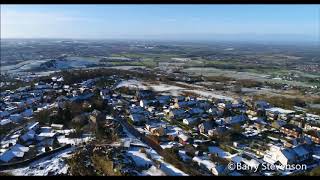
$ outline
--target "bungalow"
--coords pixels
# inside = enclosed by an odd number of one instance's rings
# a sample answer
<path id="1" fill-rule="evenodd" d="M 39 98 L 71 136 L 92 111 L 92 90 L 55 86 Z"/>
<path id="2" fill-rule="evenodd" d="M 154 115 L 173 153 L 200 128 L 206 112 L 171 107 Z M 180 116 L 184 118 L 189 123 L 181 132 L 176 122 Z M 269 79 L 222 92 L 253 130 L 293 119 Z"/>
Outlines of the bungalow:
<path id="1" fill-rule="evenodd" d="M 280 129 L 280 133 L 281 132 L 287 135 L 287 136 L 291 136 L 297 138 L 301 136 L 302 134 L 302 129 L 297 126 L 290 124 L 285 124 L 287 125 L 283 125 Z"/>
<path id="2" fill-rule="evenodd" d="M 21 145 L 19 144 L 17 144 L 11 147 L 11 148 L 0 155 L 0 160 L 7 163 L 8 162 L 9 162 L 16 158 L 23 158 L 25 153 L 29 151 L 29 148 Z"/>

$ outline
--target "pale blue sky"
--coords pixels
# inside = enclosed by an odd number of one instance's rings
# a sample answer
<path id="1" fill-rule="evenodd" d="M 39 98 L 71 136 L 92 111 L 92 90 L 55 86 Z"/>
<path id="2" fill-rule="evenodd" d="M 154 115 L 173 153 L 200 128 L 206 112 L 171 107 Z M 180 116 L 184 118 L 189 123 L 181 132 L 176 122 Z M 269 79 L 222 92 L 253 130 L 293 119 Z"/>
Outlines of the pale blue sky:
<path id="1" fill-rule="evenodd" d="M 281 37 L 306 39 L 310 40 L 318 38 L 320 31 L 320 5 L 1 5 L 1 38 L 109 38 L 158 38 L 162 39 L 171 38 L 199 38 L 230 37 L 234 38 L 257 37 Z"/>

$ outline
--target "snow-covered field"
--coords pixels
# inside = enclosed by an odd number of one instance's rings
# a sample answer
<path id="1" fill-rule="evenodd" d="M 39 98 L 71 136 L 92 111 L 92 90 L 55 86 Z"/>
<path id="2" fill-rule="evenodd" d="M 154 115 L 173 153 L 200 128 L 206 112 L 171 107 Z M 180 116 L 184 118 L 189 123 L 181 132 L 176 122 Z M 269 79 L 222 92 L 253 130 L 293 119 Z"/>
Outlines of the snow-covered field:
<path id="1" fill-rule="evenodd" d="M 48 157 L 43 158 L 32 163 L 29 166 L 21 168 L 4 171 L 17 176 L 38 176 L 57 175 L 61 175 L 66 174 L 68 170 L 68 166 L 64 160 L 63 158 L 69 157 L 73 151 L 75 149 L 73 148 L 69 148 L 67 149 L 62 151 L 54 154 Z"/>
<path id="2" fill-rule="evenodd" d="M 165 95 L 179 96 L 183 94 L 185 92 L 191 92 L 203 97 L 210 98 L 222 99 L 231 101 L 235 100 L 231 97 L 225 96 L 217 93 L 217 92 L 208 91 L 204 90 L 203 91 L 204 87 L 197 85 L 192 85 L 180 82 L 176 84 L 180 84 L 186 86 L 186 85 L 190 86 L 190 89 L 173 85 L 171 85 L 160 83 L 159 84 L 148 82 L 143 82 L 143 83 L 137 80 L 124 80 L 119 83 L 116 87 L 116 88 L 125 87 L 142 89 L 146 90 L 146 89 L 150 88 L 154 91 L 162 94 Z"/>

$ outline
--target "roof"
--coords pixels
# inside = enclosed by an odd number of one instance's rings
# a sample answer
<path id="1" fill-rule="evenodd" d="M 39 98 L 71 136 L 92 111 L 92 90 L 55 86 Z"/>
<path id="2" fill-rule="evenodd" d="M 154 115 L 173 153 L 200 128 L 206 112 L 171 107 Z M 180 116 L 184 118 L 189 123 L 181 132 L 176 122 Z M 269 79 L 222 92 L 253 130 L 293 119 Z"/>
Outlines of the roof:
<path id="1" fill-rule="evenodd" d="M 19 144 L 17 144 L 13 146 L 8 150 L 0 155 L 0 160 L 5 162 L 9 162 L 10 161 L 14 158 L 16 157 L 20 157 L 20 158 L 24 156 L 24 153 L 29 151 L 29 148 L 21 145 Z"/>
<path id="2" fill-rule="evenodd" d="M 184 141 L 187 141 L 189 138 L 189 136 L 185 135 L 187 134 L 181 133 L 177 136 Z"/>
<path id="3" fill-rule="evenodd" d="M 293 130 L 297 132 L 300 132 L 301 134 L 302 130 L 302 129 L 295 125 L 291 124 L 286 124 L 282 126 L 283 128 Z"/>
<path id="4" fill-rule="evenodd" d="M 298 156 L 304 156 L 309 154 L 310 153 L 304 146 L 300 145 L 301 146 L 294 147 L 293 150 Z"/>
<path id="5" fill-rule="evenodd" d="M 226 157 L 230 156 L 230 153 L 227 152 L 218 147 L 214 146 L 211 146 L 208 148 L 210 153 L 212 154 L 216 154 L 220 157 L 222 158 L 226 158 Z"/>
<path id="6" fill-rule="evenodd" d="M 282 114 L 290 114 L 295 112 L 296 111 L 288 110 L 276 107 L 272 107 L 274 108 L 269 108 L 265 110 L 268 111 L 276 113 L 276 112 Z"/>
<path id="7" fill-rule="evenodd" d="M 29 131 L 23 135 L 21 137 L 23 141 L 27 141 L 33 139 L 36 133 L 34 132 L 36 131 L 31 130 Z"/>
<path id="8" fill-rule="evenodd" d="M 8 124 L 12 122 L 10 119 L 4 119 L 0 121 L 0 125 L 3 125 L 1 126 Z"/>
<path id="9" fill-rule="evenodd" d="M 30 124 L 25 128 L 29 130 L 33 129 L 39 125 L 39 122 L 35 122 Z"/>
<path id="10" fill-rule="evenodd" d="M 291 149 L 285 149 L 281 151 L 286 158 L 290 160 L 290 159 L 293 160 L 296 158 L 297 154 Z"/>
<path id="11" fill-rule="evenodd" d="M 49 137 L 50 138 L 55 136 L 56 134 L 57 133 L 47 132 L 43 132 L 39 134 L 38 137 Z"/>

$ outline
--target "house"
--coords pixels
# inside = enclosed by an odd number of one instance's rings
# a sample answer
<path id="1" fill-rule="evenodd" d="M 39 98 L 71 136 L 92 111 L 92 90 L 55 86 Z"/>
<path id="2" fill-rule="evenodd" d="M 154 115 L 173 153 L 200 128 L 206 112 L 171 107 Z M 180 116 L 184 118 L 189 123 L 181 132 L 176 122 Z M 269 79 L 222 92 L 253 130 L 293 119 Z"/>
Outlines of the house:
<path id="1" fill-rule="evenodd" d="M 7 125 L 13 122 L 9 119 L 3 119 L 1 120 L 0 121 L 0 125 L 3 126 Z"/>
<path id="2" fill-rule="evenodd" d="M 213 129 L 215 125 L 216 124 L 212 121 L 204 121 L 204 122 L 198 125 L 199 132 L 203 134 L 207 134 L 209 130 Z"/>
<path id="3" fill-rule="evenodd" d="M 254 104 L 254 109 L 267 109 L 271 107 L 269 103 L 263 100 L 257 100 L 259 101 L 255 101 Z"/>
<path id="4" fill-rule="evenodd" d="M 54 132 L 42 132 L 38 135 L 37 135 L 36 139 L 39 141 L 42 141 L 46 139 L 52 139 L 58 134 Z"/>
<path id="5" fill-rule="evenodd" d="M 5 163 L 12 161 L 14 159 L 19 158 L 23 158 L 25 153 L 27 153 L 29 150 L 29 148 L 21 145 L 19 144 L 15 144 L 15 145 L 11 147 L 11 148 L 0 155 L 0 160 L 3 162 L 7 162 Z"/>
<path id="6" fill-rule="evenodd" d="M 97 121 L 100 120 L 104 119 L 104 116 L 103 118 L 101 112 L 95 109 L 95 110 L 92 111 L 89 116 L 89 119 L 92 124 L 97 124 Z"/>
<path id="7" fill-rule="evenodd" d="M 34 130 L 30 130 L 24 134 L 20 137 L 23 142 L 26 142 L 34 139 L 36 134 Z"/>
<path id="8" fill-rule="evenodd" d="M 200 108 L 193 108 L 187 112 L 192 116 L 199 116 L 203 114 L 204 112 L 204 110 Z"/>
<path id="9" fill-rule="evenodd" d="M 146 117 L 142 114 L 141 114 L 134 113 L 129 116 L 129 117 L 132 121 L 134 125 L 143 125 L 146 121 Z"/>
<path id="10" fill-rule="evenodd" d="M 61 124 L 51 124 L 52 129 L 58 130 L 62 130 L 64 126 Z"/>
<path id="11" fill-rule="evenodd" d="M 24 117 L 31 117 L 33 114 L 33 110 L 31 109 L 26 109 L 25 111 L 20 114 Z"/>
<path id="12" fill-rule="evenodd" d="M 311 151 L 307 147 L 303 145 L 301 145 L 291 148 L 286 148 L 284 149 L 280 147 L 276 146 L 271 146 L 269 151 L 265 154 L 263 160 L 268 163 L 272 164 L 276 164 L 278 162 L 284 166 L 292 164 L 297 164 L 306 160 L 310 159 L 312 156 L 312 155 Z"/>
<path id="13" fill-rule="evenodd" d="M 175 102 L 174 107 L 179 109 L 180 108 L 185 108 L 183 109 L 188 108 L 194 107 L 197 103 L 195 100 L 189 100 L 191 101 L 183 101 Z"/>
<path id="14" fill-rule="evenodd" d="M 228 124 L 232 125 L 244 123 L 248 118 L 246 115 L 242 114 L 243 115 L 238 115 L 225 118 L 225 122 Z"/>
<path id="15" fill-rule="evenodd" d="M 11 114 L 7 111 L 0 111 L 0 118 L 3 118 L 9 116 Z"/>
<path id="16" fill-rule="evenodd" d="M 183 119 L 183 124 L 185 124 L 189 126 L 192 126 L 198 124 L 199 120 L 199 118 L 190 117 L 188 118 Z"/>
<path id="17" fill-rule="evenodd" d="M 158 97 L 157 97 L 159 104 L 163 105 L 167 105 L 169 102 L 170 104 L 171 96 L 167 95 L 163 95 Z"/>
<path id="18" fill-rule="evenodd" d="M 23 118 L 20 114 L 13 114 L 9 116 L 9 119 L 12 121 L 17 123 L 21 121 Z"/>
<path id="19" fill-rule="evenodd" d="M 156 105 L 157 104 L 157 100 L 147 100 L 143 99 L 145 100 L 140 100 L 139 104 L 141 105 L 139 106 L 145 108 L 149 106 Z"/>
<path id="20" fill-rule="evenodd" d="M 30 131 L 31 130 L 36 131 L 39 127 L 39 122 L 35 122 L 28 124 L 26 127 L 26 129 Z"/>
<path id="21" fill-rule="evenodd" d="M 271 126 L 274 128 L 279 129 L 283 126 L 287 124 L 287 122 L 283 120 L 277 120 L 273 122 L 272 122 Z"/>
<path id="22" fill-rule="evenodd" d="M 148 99 L 154 97 L 154 92 L 150 90 L 139 90 L 137 91 L 136 92 L 136 97 L 141 100 L 142 99 Z"/>
<path id="23" fill-rule="evenodd" d="M 189 136 L 184 133 L 180 133 L 178 134 L 179 142 L 180 143 L 184 145 L 190 142 L 190 140 L 191 140 Z"/>
<path id="24" fill-rule="evenodd" d="M 208 170 L 214 175 L 217 175 L 215 176 L 221 175 L 225 172 L 226 168 L 225 166 L 216 164 L 217 163 L 212 162 L 209 158 L 210 157 L 204 156 L 196 156 L 192 158 L 192 161 L 196 162 L 201 168 L 204 168 Z"/>
<path id="25" fill-rule="evenodd" d="M 320 144 L 320 132 L 315 130 L 312 130 L 305 132 L 304 135 L 305 136 L 311 139 L 314 143 L 319 144 Z"/>
<path id="26" fill-rule="evenodd" d="M 290 124 L 296 125 L 297 126 L 301 128 L 304 128 L 305 124 L 305 122 L 304 118 L 300 117 L 297 115 L 295 117 L 290 120 Z"/>
<path id="27" fill-rule="evenodd" d="M 147 124 L 145 126 L 146 130 L 147 130 L 153 135 L 157 136 L 161 137 L 159 136 L 164 136 L 166 133 L 164 127 L 160 126 L 154 126 Z"/>
<path id="28" fill-rule="evenodd" d="M 212 137 L 216 136 L 220 136 L 220 137 L 224 135 L 226 132 L 227 134 L 228 129 L 224 126 L 220 126 L 216 127 L 212 129 L 208 130 L 208 135 Z"/>
<path id="29" fill-rule="evenodd" d="M 184 110 L 180 109 L 172 109 L 174 110 L 170 110 L 168 116 L 170 117 L 168 118 L 175 119 L 182 119 L 187 117 L 188 115 Z"/>
<path id="30" fill-rule="evenodd" d="M 271 108 L 265 109 L 267 116 L 270 117 L 271 120 L 277 120 L 277 118 L 284 119 L 282 120 L 287 120 L 287 118 L 293 116 L 295 112 L 296 111 L 288 110 L 276 107 Z"/>
<path id="31" fill-rule="evenodd" d="M 287 135 L 287 136 L 291 136 L 297 138 L 301 136 L 302 134 L 302 129 L 297 126 L 290 124 L 285 124 L 287 125 L 283 125 L 280 129 L 280 133 L 281 132 Z"/>
<path id="32" fill-rule="evenodd" d="M 185 101 L 185 97 L 183 96 L 178 96 L 173 99 L 173 100 L 175 103 L 183 101 Z"/>

